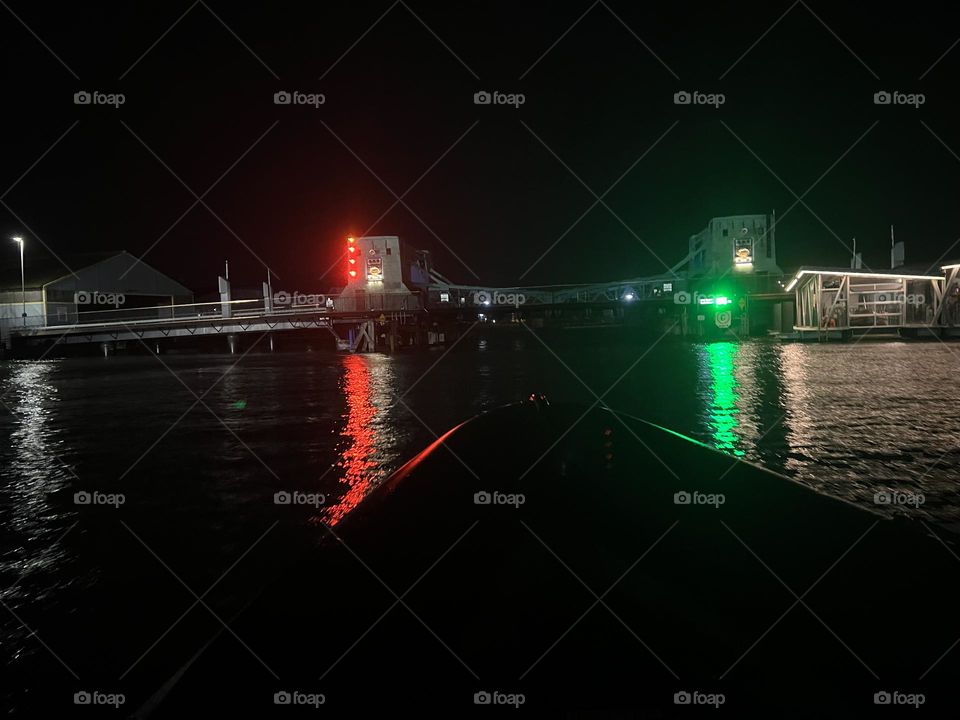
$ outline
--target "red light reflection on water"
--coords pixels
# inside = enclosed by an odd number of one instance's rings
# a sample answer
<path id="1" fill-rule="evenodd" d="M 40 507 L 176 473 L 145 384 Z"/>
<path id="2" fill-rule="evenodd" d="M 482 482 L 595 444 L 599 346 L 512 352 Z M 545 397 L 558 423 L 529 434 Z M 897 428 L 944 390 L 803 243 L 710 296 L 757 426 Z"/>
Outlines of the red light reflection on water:
<path id="1" fill-rule="evenodd" d="M 346 423 L 341 433 L 343 450 L 336 466 L 341 469 L 340 483 L 346 486 L 344 494 L 333 504 L 327 507 L 320 520 L 333 527 L 364 499 L 382 473 L 379 462 L 374 459 L 380 439 L 376 431 L 374 421 L 378 410 L 372 401 L 370 365 L 367 359 L 360 355 L 347 355 L 343 360 L 345 371 L 343 379 L 343 391 L 347 404 Z"/>

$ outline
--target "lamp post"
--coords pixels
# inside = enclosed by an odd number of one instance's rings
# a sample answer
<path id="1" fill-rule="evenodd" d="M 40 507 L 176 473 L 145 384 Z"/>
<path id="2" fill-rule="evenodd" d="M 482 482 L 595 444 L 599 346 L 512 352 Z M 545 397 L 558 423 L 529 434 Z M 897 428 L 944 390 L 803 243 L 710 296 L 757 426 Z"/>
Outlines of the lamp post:
<path id="1" fill-rule="evenodd" d="M 25 290 L 24 254 L 24 242 L 22 237 L 16 236 L 11 239 L 19 245 L 21 270 L 22 298 L 22 315 L 24 328 L 27 326 L 26 299 Z"/>

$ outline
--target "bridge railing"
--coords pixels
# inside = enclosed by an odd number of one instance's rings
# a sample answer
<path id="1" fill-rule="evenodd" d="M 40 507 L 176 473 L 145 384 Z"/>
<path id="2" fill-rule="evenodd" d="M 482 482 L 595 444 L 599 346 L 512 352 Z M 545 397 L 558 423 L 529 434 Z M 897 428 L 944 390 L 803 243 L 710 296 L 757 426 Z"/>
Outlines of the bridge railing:
<path id="1" fill-rule="evenodd" d="M 75 307 L 66 312 L 47 313 L 46 322 L 23 329 L 9 322 L 3 323 L 4 340 L 11 334 L 19 335 L 70 328 L 104 328 L 151 327 L 200 323 L 212 321 L 251 320 L 266 318 L 285 319 L 330 314 L 356 314 L 410 312 L 418 308 L 417 297 L 408 293 L 380 293 L 360 295 L 332 295 L 318 296 L 321 300 L 314 302 L 291 301 L 286 303 L 268 302 L 261 298 L 232 300 L 227 303 L 220 301 L 163 305 L 143 307 L 81 310 Z"/>

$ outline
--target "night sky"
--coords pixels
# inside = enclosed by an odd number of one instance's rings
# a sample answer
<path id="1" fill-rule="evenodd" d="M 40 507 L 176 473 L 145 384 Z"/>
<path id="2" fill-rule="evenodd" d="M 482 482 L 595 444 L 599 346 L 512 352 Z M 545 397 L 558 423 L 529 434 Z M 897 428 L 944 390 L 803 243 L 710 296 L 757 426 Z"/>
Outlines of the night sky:
<path id="1" fill-rule="evenodd" d="M 891 222 L 912 263 L 960 257 L 960 208 L 960 129 L 956 123 L 960 27 L 942 6 L 839 7 L 822 1 L 757 5 L 605 2 L 313 3 L 183 2 L 61 5 L 8 0 L 0 10 L 5 79 L 2 230 L 27 237 L 29 258 L 45 244 L 58 254 L 125 248 L 201 293 L 213 292 L 226 257 L 236 285 L 257 286 L 271 266 L 275 289 L 322 291 L 344 284 L 338 258 L 347 233 L 398 234 L 406 243 L 432 251 L 436 268 L 455 281 L 493 285 L 602 281 L 661 272 L 684 256 L 687 239 L 715 215 L 777 211 L 779 265 L 847 265 L 853 235 L 869 267 L 888 267 Z M 726 95 L 720 108 L 674 105 L 674 93 L 683 90 Z M 525 94 L 522 108 L 473 104 L 479 90 Z M 273 104 L 280 90 L 325 94 L 320 108 Z M 122 107 L 74 105 L 74 92 L 124 93 Z M 924 93 L 922 107 L 875 105 L 874 92 Z M 12 242 L 0 260 L 5 282 L 20 272 Z M 600 203 L 588 210 L 632 166 Z"/>

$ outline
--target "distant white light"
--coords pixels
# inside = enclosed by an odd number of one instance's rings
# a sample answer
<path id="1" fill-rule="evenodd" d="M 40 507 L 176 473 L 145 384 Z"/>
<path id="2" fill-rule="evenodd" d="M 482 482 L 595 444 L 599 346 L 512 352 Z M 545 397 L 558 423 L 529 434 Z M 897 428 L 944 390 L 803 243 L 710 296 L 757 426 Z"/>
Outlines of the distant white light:
<path id="1" fill-rule="evenodd" d="M 491 301 L 487 300 L 482 303 L 486 306 L 489 306 L 491 303 Z"/>
<path id="2" fill-rule="evenodd" d="M 634 295 L 632 293 L 628 293 L 624 295 L 624 300 L 628 301 L 632 301 L 634 299 Z"/>

